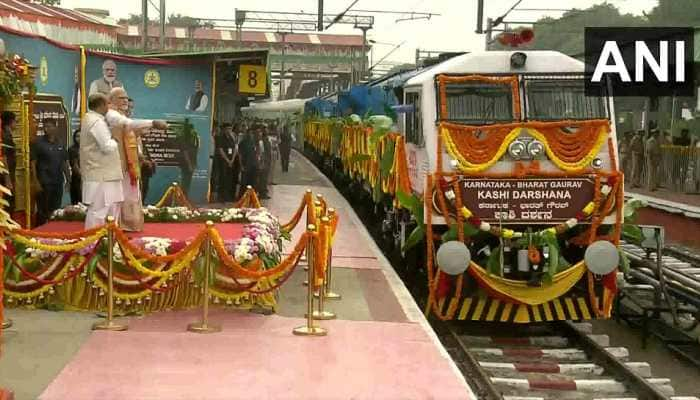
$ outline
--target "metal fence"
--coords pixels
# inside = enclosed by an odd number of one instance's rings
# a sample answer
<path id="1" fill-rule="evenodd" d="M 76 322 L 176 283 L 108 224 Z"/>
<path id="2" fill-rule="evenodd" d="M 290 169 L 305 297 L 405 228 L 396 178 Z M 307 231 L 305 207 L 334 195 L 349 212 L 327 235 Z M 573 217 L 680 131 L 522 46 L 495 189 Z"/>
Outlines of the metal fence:
<path id="1" fill-rule="evenodd" d="M 639 187 L 649 190 L 662 188 L 672 192 L 681 193 L 700 193 L 700 147 L 696 147 L 669 145 L 662 145 L 660 151 L 660 155 L 646 151 L 642 154 L 621 154 L 621 167 L 625 175 L 625 180 L 630 188 Z"/>

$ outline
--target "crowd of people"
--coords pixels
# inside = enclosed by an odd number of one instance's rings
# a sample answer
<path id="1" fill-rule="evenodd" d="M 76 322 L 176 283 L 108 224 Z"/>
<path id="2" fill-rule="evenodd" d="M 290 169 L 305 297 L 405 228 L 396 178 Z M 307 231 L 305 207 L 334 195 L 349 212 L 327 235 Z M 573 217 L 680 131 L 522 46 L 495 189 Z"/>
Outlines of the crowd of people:
<path id="1" fill-rule="evenodd" d="M 212 156 L 212 168 L 210 177 L 211 201 L 223 203 L 234 201 L 242 196 L 247 186 L 253 187 L 262 199 L 268 199 L 270 194 L 269 186 L 274 184 L 274 172 L 278 159 L 281 163 L 281 169 L 283 173 L 288 172 L 293 135 L 290 123 L 283 120 L 266 120 L 242 118 L 236 121 L 219 124 L 215 123 L 212 135 L 212 141 L 214 145 L 214 152 Z"/>
<path id="2" fill-rule="evenodd" d="M 627 131 L 619 135 L 619 143 L 620 165 L 631 188 L 643 188 L 650 191 L 655 191 L 660 187 L 682 191 L 686 188 L 687 181 L 691 178 L 696 191 L 700 186 L 700 137 L 691 137 L 689 129 L 682 129 L 679 136 L 673 137 L 670 131 L 661 131 L 654 127 L 647 133 L 644 129 L 636 132 Z"/>

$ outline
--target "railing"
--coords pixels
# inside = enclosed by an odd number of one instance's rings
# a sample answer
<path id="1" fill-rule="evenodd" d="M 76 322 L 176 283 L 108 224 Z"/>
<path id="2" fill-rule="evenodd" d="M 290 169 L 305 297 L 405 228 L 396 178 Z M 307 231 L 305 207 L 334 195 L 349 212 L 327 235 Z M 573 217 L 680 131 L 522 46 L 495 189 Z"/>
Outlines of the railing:
<path id="1" fill-rule="evenodd" d="M 700 193 L 700 147 L 696 147 L 669 145 L 663 145 L 660 150 L 660 154 L 655 156 L 648 153 L 629 153 L 621 155 L 621 168 L 625 173 L 625 177 L 629 188 L 639 187 L 649 190 L 662 188 L 675 193 Z"/>

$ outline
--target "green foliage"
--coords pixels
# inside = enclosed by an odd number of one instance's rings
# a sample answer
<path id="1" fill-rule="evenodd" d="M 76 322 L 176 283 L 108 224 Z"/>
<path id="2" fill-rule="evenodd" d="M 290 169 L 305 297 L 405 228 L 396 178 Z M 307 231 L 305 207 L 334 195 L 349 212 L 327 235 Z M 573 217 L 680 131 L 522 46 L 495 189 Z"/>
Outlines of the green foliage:
<path id="1" fill-rule="evenodd" d="M 502 247 L 498 246 L 492 249 L 486 264 L 487 273 L 502 276 L 501 262 L 500 258 L 501 248 Z"/>
<path id="2" fill-rule="evenodd" d="M 447 232 L 442 235 L 442 243 L 458 239 L 458 224 L 453 224 Z M 462 228 L 464 233 L 464 237 L 471 237 L 479 233 L 479 229 L 478 229 L 469 223 L 464 223 Z"/>
<path id="3" fill-rule="evenodd" d="M 659 0 L 657 5 L 651 12 L 646 15 L 651 26 L 700 26 L 700 3 L 696 0 Z"/>
<path id="4" fill-rule="evenodd" d="M 383 154 L 381 158 L 380 167 L 381 175 L 383 179 L 389 176 L 389 174 L 393 165 L 395 148 L 392 142 L 386 147 Z"/>
<path id="5" fill-rule="evenodd" d="M 413 218 L 417 224 L 416 228 L 412 232 L 403 247 L 403 251 L 407 251 L 419 243 L 425 236 L 424 211 L 424 205 L 420 198 L 413 194 L 409 194 L 399 191 L 396 194 L 400 205 L 411 212 Z"/>
<path id="6" fill-rule="evenodd" d="M 638 217 L 638 211 L 639 209 L 647 206 L 646 202 L 637 199 L 633 199 L 625 203 L 623 210 L 624 221 L 621 234 L 623 239 L 633 243 L 641 243 L 643 236 L 641 228 L 635 224 Z"/>
<path id="7" fill-rule="evenodd" d="M 60 5 L 61 1 L 62 0 L 33 0 L 34 2 L 45 5 L 52 6 Z"/>
<path id="8" fill-rule="evenodd" d="M 620 271 L 624 273 L 626 276 L 629 272 L 630 266 L 630 262 L 627 255 L 624 251 L 619 251 L 620 258 L 619 267 Z"/>

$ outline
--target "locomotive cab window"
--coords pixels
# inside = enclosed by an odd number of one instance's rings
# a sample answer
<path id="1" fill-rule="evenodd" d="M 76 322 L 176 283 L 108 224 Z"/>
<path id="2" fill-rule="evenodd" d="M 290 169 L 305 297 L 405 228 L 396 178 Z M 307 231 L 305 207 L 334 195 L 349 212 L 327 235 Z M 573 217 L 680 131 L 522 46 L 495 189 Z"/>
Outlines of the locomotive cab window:
<path id="1" fill-rule="evenodd" d="M 446 88 L 447 115 L 442 119 L 452 122 L 473 125 L 478 125 L 496 123 L 512 122 L 514 118 L 513 113 L 513 100 L 512 87 L 508 84 L 480 82 L 467 82 L 463 83 L 447 83 Z"/>
<path id="2" fill-rule="evenodd" d="M 411 106 L 409 111 L 405 115 L 405 123 L 406 141 L 419 146 L 423 146 L 424 144 L 421 108 L 421 96 L 419 92 L 406 92 L 406 105 Z"/>
<path id="3" fill-rule="evenodd" d="M 585 95 L 584 80 L 563 80 L 559 79 L 537 80 L 526 80 L 525 87 L 528 120 L 548 121 L 557 120 L 574 120 L 607 119 L 607 112 L 604 93 L 601 85 L 601 95 L 596 97 Z"/>

